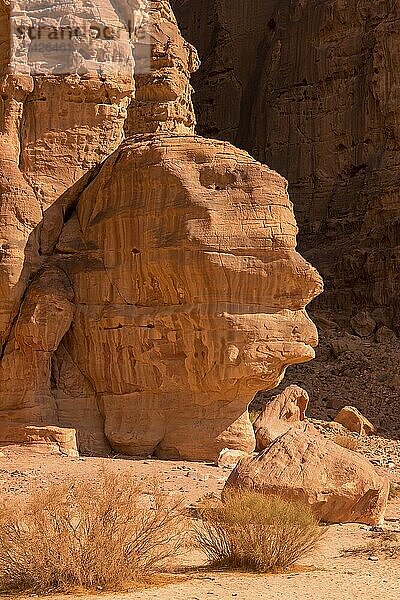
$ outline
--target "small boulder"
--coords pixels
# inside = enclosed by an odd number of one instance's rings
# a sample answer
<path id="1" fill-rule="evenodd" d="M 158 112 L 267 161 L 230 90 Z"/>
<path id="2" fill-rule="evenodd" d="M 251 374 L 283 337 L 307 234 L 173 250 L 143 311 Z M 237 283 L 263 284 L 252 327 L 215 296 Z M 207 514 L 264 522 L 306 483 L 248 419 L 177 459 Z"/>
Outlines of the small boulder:
<path id="1" fill-rule="evenodd" d="M 361 435 L 370 435 L 375 432 L 375 428 L 373 424 L 365 417 L 354 407 L 348 406 L 342 408 L 335 418 L 334 421 L 343 425 L 347 429 L 352 432 L 357 433 Z"/>
<path id="2" fill-rule="evenodd" d="M 391 343 L 396 341 L 397 337 L 394 331 L 386 326 L 382 326 L 377 330 L 375 334 L 375 338 L 378 343 Z"/>
<path id="3" fill-rule="evenodd" d="M 346 333 L 342 336 L 338 337 L 331 340 L 329 344 L 333 355 L 336 358 L 340 357 L 343 354 L 348 352 L 355 353 L 362 351 L 363 345 L 362 339 L 361 341 L 359 337 Z"/>
<path id="4" fill-rule="evenodd" d="M 273 441 L 293 427 L 298 428 L 304 428 L 305 413 L 309 402 L 309 396 L 307 392 L 299 386 L 291 385 L 286 388 L 282 393 L 272 399 L 266 406 L 254 424 L 257 448 L 259 451 L 265 449 Z"/>
<path id="5" fill-rule="evenodd" d="M 295 499 L 303 501 L 312 507 L 314 513 L 322 522 L 331 523 L 355 522 L 370 525 L 377 525 L 383 520 L 389 493 L 389 479 L 379 475 L 371 463 L 365 458 L 338 445 L 315 432 L 315 429 L 306 426 L 304 431 L 292 429 L 284 434 L 258 455 L 242 459 L 232 472 L 223 491 L 223 496 L 235 489 L 252 489 L 265 494 L 279 495 L 287 499 Z"/>
<path id="6" fill-rule="evenodd" d="M 351 318 L 350 324 L 355 333 L 361 337 L 367 337 L 371 335 L 374 331 L 376 327 L 376 321 L 372 317 L 367 311 L 361 311 Z"/>
<path id="7" fill-rule="evenodd" d="M 218 466 L 228 468 L 234 468 L 241 459 L 249 456 L 249 454 L 239 450 L 235 450 L 227 448 L 224 448 L 220 453 L 218 460 Z"/>
<path id="8" fill-rule="evenodd" d="M 0 443 L 4 445 L 16 444 L 21 445 L 30 446 L 50 453 L 54 452 L 71 457 L 79 457 L 79 453 L 77 447 L 76 430 L 71 428 L 65 428 L 54 426 L 35 426 L 27 424 L 2 421 L 0 424 Z"/>

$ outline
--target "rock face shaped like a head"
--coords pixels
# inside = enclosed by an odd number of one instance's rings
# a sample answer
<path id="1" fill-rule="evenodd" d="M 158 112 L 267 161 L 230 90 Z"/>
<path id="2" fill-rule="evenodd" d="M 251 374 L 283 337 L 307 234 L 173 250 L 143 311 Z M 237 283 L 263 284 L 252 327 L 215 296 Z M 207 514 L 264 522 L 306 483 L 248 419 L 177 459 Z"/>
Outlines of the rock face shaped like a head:
<path id="1" fill-rule="evenodd" d="M 196 54 L 180 35 L 167 0 L 151 1 L 152 13 L 151 44 L 153 71 L 136 77 L 136 95 L 127 110 L 125 133 L 131 136 L 103 164 L 73 185 L 55 202 L 37 232 L 41 249 L 39 271 L 29 286 L 8 334 L 0 367 L 0 408 L 7 421 L 38 425 L 51 424 L 77 429 L 80 448 L 88 452 L 114 450 L 131 455 L 215 460 L 222 448 L 252 451 L 256 443 L 246 408 L 257 391 L 277 386 L 288 365 L 313 359 L 317 333 L 304 308 L 323 289 L 319 274 L 295 251 L 297 230 L 285 179 L 229 144 L 193 136 L 194 116 L 191 104 L 189 74 L 196 66 Z M 118 111 L 119 124 L 124 112 Z"/>
<path id="2" fill-rule="evenodd" d="M 197 137 L 164 136 L 129 139 L 104 165 L 94 181 L 81 196 L 76 212 L 79 238 L 71 241 L 71 228 L 67 225 L 56 250 L 60 267 L 68 274 L 74 288 L 76 309 L 73 326 L 62 342 L 81 371 L 94 384 L 104 414 L 106 435 L 113 448 L 127 454 L 214 460 L 222 448 L 229 447 L 250 451 L 254 449 L 254 436 L 246 408 L 257 390 L 273 388 L 279 383 L 288 365 L 313 359 L 317 334 L 303 307 L 321 291 L 321 281 L 316 271 L 295 251 L 296 226 L 285 179 L 230 145 Z M 71 263 L 71 248 L 79 249 Z"/>

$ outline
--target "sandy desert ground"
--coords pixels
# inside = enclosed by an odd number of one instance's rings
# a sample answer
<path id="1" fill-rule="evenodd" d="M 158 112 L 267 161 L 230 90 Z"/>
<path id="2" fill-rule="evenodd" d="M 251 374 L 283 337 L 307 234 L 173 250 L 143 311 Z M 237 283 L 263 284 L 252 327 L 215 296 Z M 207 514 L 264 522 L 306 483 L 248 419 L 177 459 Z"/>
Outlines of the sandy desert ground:
<path id="1" fill-rule="evenodd" d="M 155 587 L 138 590 L 131 590 L 123 594 L 100 594 L 101 600 L 207 600 L 211 598 L 218 600 L 236 599 L 241 600 L 266 599 L 271 600 L 289 599 L 310 600 L 348 600 L 362 596 L 372 600 L 389 600 L 398 598 L 400 586 L 400 558 L 389 558 L 383 555 L 377 555 L 378 560 L 372 560 L 368 554 L 360 556 L 349 555 L 343 556 L 343 550 L 366 545 L 372 535 L 369 527 L 353 524 L 331 526 L 325 538 L 316 552 L 306 558 L 291 573 L 263 576 L 246 573 L 214 572 L 206 568 L 205 558 L 199 552 L 189 552 L 180 559 L 180 564 Z M 152 460 L 133 460 L 123 457 L 105 458 L 71 458 L 55 455 L 48 455 L 27 449 L 10 446 L 2 449 L 0 460 L 0 494 L 12 496 L 27 494 L 31 490 L 43 488 L 50 484 L 71 477 L 77 480 L 93 480 L 100 469 L 105 468 L 113 472 L 129 473 L 143 479 L 157 479 L 164 490 L 184 496 L 185 504 L 190 505 L 206 494 L 219 494 L 229 473 L 228 469 L 209 464 Z M 383 530 L 400 531 L 400 498 L 390 501 Z M 88 600 L 94 596 L 82 594 L 75 597 L 81 600 Z M 62 600 L 71 596 L 48 596 L 52 600 Z"/>

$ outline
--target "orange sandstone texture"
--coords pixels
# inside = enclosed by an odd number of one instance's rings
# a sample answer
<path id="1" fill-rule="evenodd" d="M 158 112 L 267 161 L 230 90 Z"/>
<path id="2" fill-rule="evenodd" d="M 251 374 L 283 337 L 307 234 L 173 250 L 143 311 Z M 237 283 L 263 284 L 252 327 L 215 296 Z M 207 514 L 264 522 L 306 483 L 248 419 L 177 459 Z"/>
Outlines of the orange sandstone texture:
<path id="1" fill-rule="evenodd" d="M 80 197 L 76 208 L 62 230 L 54 252 L 29 290 L 5 357 L 19 373 L 25 364 L 37 371 L 26 358 L 35 346 L 35 361 L 45 361 L 48 369 L 41 369 L 36 393 L 31 394 L 29 405 L 39 419 L 49 418 L 49 403 L 43 403 L 46 386 L 67 421 L 84 430 L 86 422 L 78 408 L 86 402 L 89 383 L 104 420 L 105 434 L 114 450 L 135 455 L 213 459 L 226 447 L 248 451 L 254 450 L 254 436 L 246 408 L 258 389 L 271 389 L 280 382 L 287 365 L 312 359 L 317 341 L 317 331 L 303 308 L 322 288 L 317 272 L 295 252 L 296 226 L 284 179 L 228 144 L 191 136 L 158 135 L 137 136 L 126 141 L 104 164 Z M 63 369 L 74 370 L 87 384 L 80 390 L 75 377 L 63 377 Z M 15 396 L 15 378 L 8 393 L 10 407 Z M 50 296 L 53 287 L 64 299 Z M 51 317 L 55 309 L 59 311 L 56 320 Z M 64 273 L 65 285 L 57 279 Z M 49 352 L 53 371 L 50 378 Z"/>
<path id="2" fill-rule="evenodd" d="M 339 423 L 345 427 L 350 431 L 358 433 L 360 435 L 370 435 L 375 432 L 375 428 L 373 424 L 367 419 L 355 408 L 350 406 L 347 406 L 340 410 L 338 414 L 335 418 L 335 422 Z"/>
<path id="3" fill-rule="evenodd" d="M 304 429 L 305 423 L 305 414 L 309 401 L 309 396 L 307 392 L 298 386 L 292 385 L 286 388 L 282 393 L 274 397 L 265 407 L 254 423 L 254 427 L 256 439 L 257 450 L 262 450 L 269 446 L 275 439 L 285 433 L 293 427 Z"/>
<path id="4" fill-rule="evenodd" d="M 79 80 L 77 85 L 84 108 L 79 114 L 77 145 L 68 143 L 71 125 L 68 120 L 51 134 L 52 143 L 44 144 L 38 165 L 31 161 L 28 174 L 14 161 L 21 180 L 32 186 L 37 203 L 37 189 L 48 190 L 38 206 L 44 218 L 36 217 L 18 240 L 19 258 L 6 254 L 2 295 L 11 308 L 3 316 L 5 336 L 0 371 L 0 411 L 7 421 L 28 425 L 54 425 L 76 429 L 79 451 L 105 454 L 111 449 L 132 455 L 216 460 L 224 448 L 251 452 L 256 444 L 246 408 L 258 389 L 271 389 L 280 382 L 288 365 L 312 360 L 318 335 L 304 308 L 323 289 L 320 275 L 296 251 L 296 225 L 285 179 L 227 143 L 210 141 L 193 135 L 194 118 L 191 106 L 189 76 L 197 61 L 194 49 L 182 39 L 167 1 L 151 2 L 151 74 L 136 76 L 136 93 L 115 81 L 116 99 L 110 109 L 117 119 L 101 119 L 94 135 L 92 116 L 102 114 L 102 104 L 95 108 L 104 89 L 93 80 L 90 94 Z M 41 84 L 57 95 L 60 85 L 71 91 L 70 81 L 45 79 Z M 48 119 L 58 117 L 54 105 L 40 105 Z M 83 161 L 82 143 L 93 149 L 93 160 Z M 13 178 L 17 191 L 29 208 L 30 201 Z M 25 250 L 32 239 L 35 249 L 24 258 Z M 127 139 L 112 153 L 126 128 Z M 1 229 L 6 245 L 13 232 Z M 17 293 L 10 279 L 10 272 L 19 286 Z M 27 148 L 16 133 L 18 147 Z M 25 280 L 17 273 L 26 269 Z"/>
<path id="5" fill-rule="evenodd" d="M 91 58 L 87 54 L 87 49 L 83 48 L 79 66 L 63 75 L 56 75 L 50 62 L 44 66 L 42 74 L 35 74 L 19 55 L 13 59 L 10 55 L 9 23 L 10 5 L 9 1 L 1 0 L 0 5 L 0 217 L 0 345 L 5 343 L 29 277 L 40 268 L 45 248 L 41 247 L 39 235 L 42 228 L 53 228 L 54 222 L 46 222 L 46 209 L 87 172 L 117 148 L 122 139 L 127 108 L 134 88 L 133 71 L 121 70 L 121 59 L 107 54 L 107 43 L 103 40 L 95 42 Z M 79 26 L 89 21 L 103 22 L 116 27 L 122 23 L 121 5 L 117 11 L 110 0 L 98 2 L 74 2 L 71 16 L 71 4 L 61 3 L 57 6 L 56 21 L 50 21 L 53 26 L 69 23 Z M 127 33 L 122 29 L 119 52 L 128 59 L 132 52 Z M 38 17 L 46 18 L 46 6 L 42 16 L 38 7 Z M 101 63 L 103 70 L 101 75 L 98 70 Z"/>

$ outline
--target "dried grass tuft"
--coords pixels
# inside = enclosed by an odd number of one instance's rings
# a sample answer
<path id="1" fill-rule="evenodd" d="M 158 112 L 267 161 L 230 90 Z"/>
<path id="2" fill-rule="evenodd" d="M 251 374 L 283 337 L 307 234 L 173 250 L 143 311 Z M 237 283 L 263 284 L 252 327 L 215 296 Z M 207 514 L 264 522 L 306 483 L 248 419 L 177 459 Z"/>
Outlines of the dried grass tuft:
<path id="1" fill-rule="evenodd" d="M 96 484 L 76 482 L 52 485 L 44 491 L 36 492 L 17 504 L 13 500 L 3 505 L 0 514 L 0 589 L 10 591 L 31 591 L 37 593 L 46 593 L 50 591 L 68 591 L 74 589 L 121 589 L 125 586 L 146 581 L 152 574 L 160 571 L 178 552 L 183 534 L 181 525 L 182 511 L 179 502 L 172 500 L 156 488 L 150 492 L 145 490 L 140 483 L 127 476 L 113 475 L 103 472 Z"/>
<path id="2" fill-rule="evenodd" d="M 288 568 L 315 548 L 325 531 L 319 524 L 308 506 L 300 502 L 291 502 L 276 496 L 268 496 L 252 491 L 241 491 L 230 494 L 218 505 L 213 504 L 208 508 L 203 508 L 200 513 L 200 518 L 195 527 L 196 544 L 204 551 L 212 565 L 222 567 L 264 572 Z"/>

